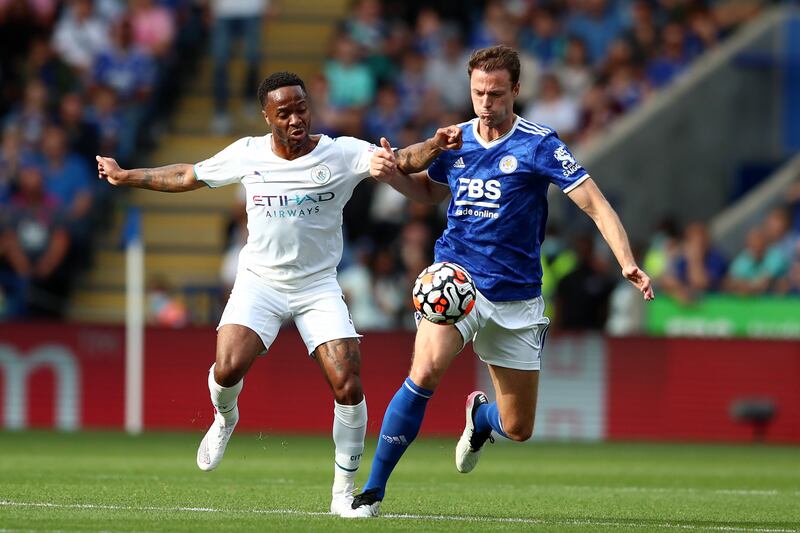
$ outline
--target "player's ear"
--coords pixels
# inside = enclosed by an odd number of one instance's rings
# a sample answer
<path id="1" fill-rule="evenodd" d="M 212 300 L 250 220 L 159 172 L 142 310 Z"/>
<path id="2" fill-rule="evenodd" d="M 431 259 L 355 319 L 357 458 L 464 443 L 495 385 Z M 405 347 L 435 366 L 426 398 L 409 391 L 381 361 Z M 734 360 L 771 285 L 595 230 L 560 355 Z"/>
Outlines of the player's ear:
<path id="1" fill-rule="evenodd" d="M 518 81 L 512 88 L 512 94 L 515 98 L 519 95 L 520 87 L 520 82 Z"/>
<path id="2" fill-rule="evenodd" d="M 267 124 L 267 125 L 271 125 L 270 122 L 268 115 L 266 111 L 267 110 L 262 109 L 261 112 L 264 119 Z"/>

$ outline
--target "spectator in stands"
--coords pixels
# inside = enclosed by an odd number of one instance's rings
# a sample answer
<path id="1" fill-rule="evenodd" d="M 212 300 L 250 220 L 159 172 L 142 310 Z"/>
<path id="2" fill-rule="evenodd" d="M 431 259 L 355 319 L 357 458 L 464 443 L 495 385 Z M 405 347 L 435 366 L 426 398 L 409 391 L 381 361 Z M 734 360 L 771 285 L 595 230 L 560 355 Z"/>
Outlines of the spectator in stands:
<path id="1" fill-rule="evenodd" d="M 570 38 L 567 42 L 564 62 L 556 67 L 554 72 L 559 79 L 566 95 L 576 100 L 580 100 L 592 84 L 592 73 L 588 61 L 586 47 L 583 41 L 578 38 Z"/>
<path id="2" fill-rule="evenodd" d="M 443 30 L 443 23 L 437 11 L 430 7 L 423 7 L 420 11 L 417 16 L 415 31 L 416 37 L 415 48 L 426 58 L 433 58 L 442 55 L 444 47 L 444 41 L 446 37 Z"/>
<path id="3" fill-rule="evenodd" d="M 763 226 L 768 246 L 767 255 L 770 256 L 773 264 L 782 266 L 782 271 L 778 272 L 777 275 L 784 275 L 788 266 L 790 261 L 794 254 L 796 244 L 800 239 L 800 234 L 794 234 L 792 231 L 790 210 L 784 206 L 780 206 L 771 210 L 765 218 Z"/>
<path id="4" fill-rule="evenodd" d="M 581 103 L 579 123 L 579 130 L 578 141 L 583 142 L 588 142 L 604 133 L 608 127 L 623 111 L 619 103 L 612 99 L 604 83 L 597 80 L 584 95 Z"/>
<path id="5" fill-rule="evenodd" d="M 521 48 L 538 58 L 542 65 L 546 67 L 556 64 L 565 57 L 567 45 L 567 37 L 561 28 L 553 10 L 548 8 L 534 9 L 528 19 L 528 25 L 521 30 L 520 41 Z"/>
<path id="6" fill-rule="evenodd" d="M 119 149 L 119 141 L 124 125 L 123 117 L 118 108 L 116 93 L 110 88 L 102 85 L 92 88 L 92 104 L 87 113 L 90 121 L 95 124 L 98 130 L 100 148 L 98 153 L 105 153 L 120 160 L 126 160 L 121 155 Z"/>
<path id="7" fill-rule="evenodd" d="M 605 0 L 585 0 L 582 2 L 574 4 L 574 8 L 567 17 L 566 26 L 568 33 L 572 36 L 580 37 L 586 44 L 590 63 L 597 65 L 601 63 L 609 46 L 621 33 L 623 28 L 620 16 L 616 10 L 614 4 Z"/>
<path id="8" fill-rule="evenodd" d="M 8 0 L 0 3 L 0 70 L 8 79 L 3 84 L 3 90 L 13 90 L 11 82 L 18 80 L 24 68 L 24 61 L 33 40 L 46 29 L 38 17 L 34 6 L 27 0 Z"/>
<path id="9" fill-rule="evenodd" d="M 365 56 L 369 56 L 382 53 L 382 46 L 386 31 L 385 21 L 382 16 L 382 8 L 380 0 L 358 0 L 354 5 L 352 16 L 344 22 L 344 31 L 361 50 Z"/>
<path id="10" fill-rule="evenodd" d="M 719 290 L 725 275 L 727 266 L 725 259 L 711 244 L 707 226 L 704 222 L 693 222 L 686 227 L 680 251 L 661 279 L 661 286 L 667 293 L 685 305 L 706 293 Z"/>
<path id="11" fill-rule="evenodd" d="M 63 311 L 70 284 L 70 277 L 65 262 L 70 243 L 63 212 L 55 198 L 47 193 L 40 169 L 32 165 L 26 165 L 19 172 L 19 190 L 12 200 L 10 208 L 2 212 L 2 247 L 11 270 L 0 273 L 0 281 L 7 299 L 11 317 L 60 317 Z"/>
<path id="12" fill-rule="evenodd" d="M 158 5 L 152 0 L 130 0 L 130 18 L 134 43 L 142 49 L 147 51 L 151 56 L 161 61 L 165 60 L 171 49 L 175 35 L 176 28 L 172 12 L 162 5 Z"/>
<path id="13" fill-rule="evenodd" d="M 326 63 L 324 69 L 329 91 L 329 99 L 332 105 L 338 108 L 348 108 L 359 112 L 372 101 L 375 91 L 375 80 L 370 70 L 361 60 L 358 47 L 354 40 L 346 34 L 340 34 L 335 40 L 333 47 L 333 55 Z"/>
<path id="14" fill-rule="evenodd" d="M 26 86 L 23 102 L 11 111 L 5 121 L 4 127 L 15 127 L 20 133 L 23 147 L 30 150 L 36 148 L 41 141 L 43 131 L 49 120 L 48 99 L 48 89 L 40 80 L 31 80 Z"/>
<path id="15" fill-rule="evenodd" d="M 178 328 L 185 327 L 189 321 L 189 313 L 186 305 L 182 299 L 176 295 L 168 281 L 162 276 L 156 276 L 150 282 L 150 287 L 147 294 L 147 320 L 149 324 L 174 328 Z"/>
<path id="16" fill-rule="evenodd" d="M 679 24 L 671 23 L 665 26 L 661 33 L 662 44 L 659 54 L 649 62 L 647 69 L 647 79 L 655 88 L 661 88 L 667 85 L 687 68 L 690 58 L 686 51 L 685 28 Z"/>
<path id="17" fill-rule="evenodd" d="M 774 254 L 767 254 L 767 242 L 764 230 L 760 228 L 753 228 L 748 232 L 744 250 L 737 255 L 732 262 L 723 285 L 724 291 L 742 295 L 753 295 L 766 293 L 777 279 L 785 273 L 787 264 L 781 258 Z"/>
<path id="18" fill-rule="evenodd" d="M 50 98 L 53 102 L 58 103 L 64 95 L 81 90 L 80 80 L 73 69 L 56 53 L 48 38 L 38 37 L 33 41 L 26 61 L 22 79 L 27 80 L 39 80 L 47 87 Z"/>
<path id="19" fill-rule="evenodd" d="M 505 32 L 507 28 L 515 26 L 514 20 L 506 8 L 501 0 L 490 0 L 486 5 L 482 17 L 472 30 L 469 40 L 470 48 L 475 49 L 494 45 L 500 41 L 500 36 Z"/>
<path id="20" fill-rule="evenodd" d="M 51 125 L 46 128 L 42 140 L 42 154 L 44 158 L 42 170 L 46 194 L 53 196 L 63 210 L 63 223 L 68 230 L 76 253 L 80 256 L 88 256 L 91 233 L 91 219 L 93 200 L 93 175 L 92 168 L 86 164 L 80 156 L 68 149 L 66 134 L 61 126 Z"/>
<path id="21" fill-rule="evenodd" d="M 67 138 L 68 151 L 81 156 L 88 166 L 93 164 L 96 154 L 100 153 L 100 138 L 97 125 L 89 120 L 86 116 L 84 101 L 82 94 L 76 92 L 67 94 L 61 99 L 57 121 L 59 125 L 63 128 Z"/>
<path id="22" fill-rule="evenodd" d="M 608 274 L 608 264 L 597 256 L 594 251 L 594 243 L 591 236 L 583 235 L 576 239 L 574 245 L 577 262 L 574 269 L 559 281 L 555 294 L 555 327 L 560 331 L 591 330 L 602 330 L 607 321 L 609 298 L 615 286 L 615 280 Z"/>
<path id="23" fill-rule="evenodd" d="M 245 104 L 242 110 L 242 116 L 251 116 L 255 111 L 255 104 L 251 103 L 251 96 L 255 91 L 259 82 L 261 54 L 261 30 L 271 4 L 270 0 L 211 0 L 212 27 L 211 32 L 211 52 L 214 65 L 213 71 L 214 115 L 211 130 L 215 135 L 225 135 L 230 132 L 232 125 L 228 109 L 229 93 L 229 77 L 228 68 L 231 58 L 231 45 L 233 40 L 240 35 L 243 39 L 245 72 L 242 88 L 242 99 Z"/>
<path id="24" fill-rule="evenodd" d="M 578 124 L 578 106 L 576 102 L 564 94 L 558 77 L 553 74 L 547 74 L 542 78 L 541 89 L 540 93 L 532 105 L 523 111 L 522 116 L 531 121 L 544 124 L 558 132 L 559 137 L 567 143 L 576 132 Z"/>
<path id="25" fill-rule="evenodd" d="M 396 86 L 400 99 L 400 111 L 409 117 L 414 117 L 417 124 L 422 124 L 430 120 L 432 115 L 438 110 L 434 103 L 437 97 L 428 84 L 425 73 L 425 58 L 421 53 L 413 49 L 408 49 L 403 56 L 400 71 L 396 82 Z M 434 107 L 425 105 L 430 102 Z"/>
<path id="26" fill-rule="evenodd" d="M 63 12 L 56 26 L 53 37 L 53 44 L 62 59 L 82 75 L 88 73 L 97 55 L 108 48 L 110 44 L 109 28 L 108 23 L 94 12 L 92 0 L 69 0 L 67 7 Z"/>
<path id="27" fill-rule="evenodd" d="M 155 82 L 156 66 L 151 54 L 134 44 L 131 18 L 123 17 L 114 24 L 113 45 L 97 55 L 92 67 L 92 80 L 94 85 L 112 88 L 120 105 L 125 127 L 119 131 L 118 154 L 123 161 L 130 162 L 139 147 L 139 137 L 144 127 L 148 102 L 152 94 Z"/>
<path id="28" fill-rule="evenodd" d="M 653 7 L 650 1 L 646 0 L 636 0 L 631 3 L 629 8 L 630 26 L 628 30 L 623 34 L 623 38 L 630 44 L 632 52 L 633 61 L 639 66 L 645 65 L 648 59 L 655 56 L 657 51 L 659 35 L 655 20 Z"/>
<path id="29" fill-rule="evenodd" d="M 792 222 L 791 224 L 792 232 L 796 235 L 800 235 L 800 178 L 794 181 L 787 190 L 786 195 L 787 209 L 789 210 Z"/>
<path id="30" fill-rule="evenodd" d="M 408 121 L 408 117 L 403 111 L 400 105 L 400 97 L 394 85 L 386 83 L 379 87 L 375 103 L 366 110 L 363 129 L 366 138 L 376 144 L 380 144 L 380 138 L 394 139 L 398 138 L 400 131 Z"/>
<path id="31" fill-rule="evenodd" d="M 8 206 L 12 196 L 16 188 L 19 170 L 24 157 L 19 131 L 14 127 L 6 127 L 2 132 L 2 137 L 0 140 L 0 208 L 4 209 Z"/>
<path id="32" fill-rule="evenodd" d="M 425 69 L 425 80 L 428 87 L 437 93 L 440 102 L 446 110 L 462 113 L 469 109 L 470 101 L 469 87 L 465 84 L 454 84 L 453 80 L 464 74 L 468 60 L 463 44 L 460 31 L 455 25 L 444 25 L 441 30 L 442 44 L 442 49 L 441 53 L 428 58 Z"/>
<path id="33" fill-rule="evenodd" d="M 787 273 L 783 278 L 779 279 L 775 286 L 775 291 L 780 294 L 791 295 L 800 295 L 800 239 L 795 244 L 791 259 L 791 262 Z"/>

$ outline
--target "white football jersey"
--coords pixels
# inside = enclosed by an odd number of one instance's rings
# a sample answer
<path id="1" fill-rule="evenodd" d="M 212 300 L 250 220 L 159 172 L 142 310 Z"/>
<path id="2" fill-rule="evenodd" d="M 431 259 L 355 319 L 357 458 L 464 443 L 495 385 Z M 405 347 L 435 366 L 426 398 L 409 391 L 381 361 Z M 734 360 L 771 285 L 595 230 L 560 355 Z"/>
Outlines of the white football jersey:
<path id="1" fill-rule="evenodd" d="M 369 167 L 374 145 L 351 137 L 332 138 L 322 135 L 314 151 L 294 160 L 286 160 L 274 154 L 271 147 L 271 134 L 260 137 L 246 137 L 238 140 L 214 156 L 195 165 L 194 170 L 197 177 L 213 188 L 241 182 L 246 190 L 249 237 L 239 256 L 239 270 L 249 269 L 279 289 L 296 289 L 327 276 L 335 276 L 343 246 L 342 227 L 343 209 L 357 184 L 369 174 Z"/>

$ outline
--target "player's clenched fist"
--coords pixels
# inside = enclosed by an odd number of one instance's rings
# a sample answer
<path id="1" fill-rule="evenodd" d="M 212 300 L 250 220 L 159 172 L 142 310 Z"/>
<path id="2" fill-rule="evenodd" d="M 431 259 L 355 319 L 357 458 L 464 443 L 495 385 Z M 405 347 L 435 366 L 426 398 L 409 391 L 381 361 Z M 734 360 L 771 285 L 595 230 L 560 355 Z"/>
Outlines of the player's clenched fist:
<path id="1" fill-rule="evenodd" d="M 384 136 L 381 139 L 381 149 L 376 149 L 373 153 L 370 163 L 370 175 L 378 181 L 386 181 L 392 178 L 397 173 L 397 163 L 395 155 L 388 140 Z"/>
<path id="2" fill-rule="evenodd" d="M 121 185 L 124 179 L 124 172 L 114 158 L 96 156 L 96 159 L 98 167 L 98 175 L 100 179 L 104 179 L 113 185 Z"/>
<path id="3" fill-rule="evenodd" d="M 434 139 L 437 145 L 444 150 L 456 150 L 462 148 L 462 129 L 455 125 L 451 125 L 443 128 L 439 128 L 434 136 Z"/>

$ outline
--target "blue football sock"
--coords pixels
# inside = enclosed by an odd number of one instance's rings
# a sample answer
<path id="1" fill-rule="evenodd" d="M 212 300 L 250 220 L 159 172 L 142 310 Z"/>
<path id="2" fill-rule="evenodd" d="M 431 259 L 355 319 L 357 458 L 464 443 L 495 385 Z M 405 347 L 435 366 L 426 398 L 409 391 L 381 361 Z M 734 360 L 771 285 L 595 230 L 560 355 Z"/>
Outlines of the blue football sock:
<path id="1" fill-rule="evenodd" d="M 369 478 L 365 486 L 364 490 L 379 488 L 378 497 L 383 498 L 389 477 L 405 451 L 417 435 L 421 426 L 426 406 L 433 392 L 418 386 L 408 377 L 395 395 L 388 406 L 384 416 L 377 447 Z"/>
<path id="2" fill-rule="evenodd" d="M 474 424 L 476 433 L 481 433 L 492 429 L 497 433 L 508 439 L 508 435 L 503 430 L 496 401 L 488 404 L 481 404 L 478 408 L 474 417 Z"/>

